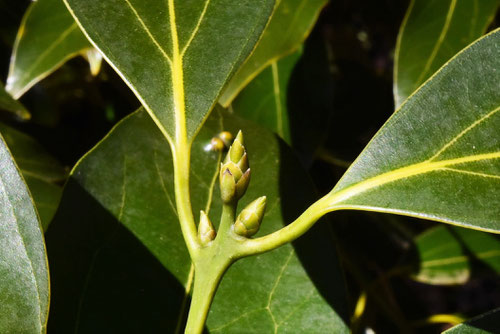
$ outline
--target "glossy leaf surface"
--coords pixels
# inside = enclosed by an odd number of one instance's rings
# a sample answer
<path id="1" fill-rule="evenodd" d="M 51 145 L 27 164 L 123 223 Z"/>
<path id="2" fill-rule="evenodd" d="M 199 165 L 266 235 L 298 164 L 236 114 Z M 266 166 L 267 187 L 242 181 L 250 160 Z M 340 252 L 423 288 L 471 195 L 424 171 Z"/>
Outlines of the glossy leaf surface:
<path id="1" fill-rule="evenodd" d="M 498 133 L 500 122 L 500 30 L 496 30 L 461 52 L 420 89 L 393 115 L 376 135 L 327 197 L 329 209 L 350 209 L 369 210 L 414 216 L 492 232 L 500 232 L 500 137 Z"/>
<path id="2" fill-rule="evenodd" d="M 252 54 L 231 80 L 220 98 L 220 102 L 223 106 L 227 107 L 244 87 L 263 70 L 277 60 L 297 50 L 308 35 L 313 26 L 316 21 L 320 11 L 328 0 L 280 0 L 273 14 L 272 18 L 256 48 Z"/>
<path id="3" fill-rule="evenodd" d="M 492 334 L 500 332 L 500 308 L 496 309 L 478 316 L 466 322 L 453 327 L 453 328 L 447 330 L 442 334 Z"/>
<path id="4" fill-rule="evenodd" d="M 140 111 L 124 120 L 75 167 L 65 192 L 60 209 L 47 234 L 49 252 L 54 280 L 51 327 L 64 332 L 75 327 L 83 332 L 91 332 L 97 328 L 101 330 L 138 330 L 155 332 L 162 328 L 174 328 L 187 310 L 182 308 L 184 289 L 188 289 L 192 281 L 189 256 L 182 237 L 174 204 L 172 159 L 168 144 L 145 111 Z M 254 327 L 256 332 L 297 329 L 308 331 L 318 329 L 322 332 L 346 332 L 346 327 L 335 311 L 345 315 L 345 294 L 335 252 L 326 225 L 319 225 L 293 246 L 288 245 L 267 254 L 241 260 L 233 265 L 223 279 L 209 316 L 207 326 L 210 332 L 245 332 Z M 211 138 L 223 129 L 233 132 L 243 128 L 252 172 L 252 181 L 239 210 L 258 196 L 268 195 L 268 207 L 260 235 L 277 229 L 298 214 L 313 200 L 311 184 L 290 151 L 273 134 L 239 119 L 216 111 L 208 120 L 193 145 L 191 185 L 193 209 L 197 217 L 200 209 L 208 211 L 213 224 L 218 225 L 221 203 L 216 175 L 222 154 L 206 150 Z M 143 260 L 135 263 L 139 246 L 124 246 L 125 240 L 131 239 L 146 246 L 149 259 L 159 262 L 144 273 Z M 114 264 L 124 262 L 128 265 L 114 269 L 118 273 L 107 276 Z M 134 282 L 140 287 L 139 291 L 132 289 Z M 148 276 L 154 269 L 161 273 Z M 73 282 L 65 288 L 64 282 Z M 135 303 L 126 302 L 131 297 Z M 287 168 L 281 175 L 280 168 Z M 83 260 L 75 263 L 76 258 Z"/>
<path id="5" fill-rule="evenodd" d="M 13 112 L 17 117 L 21 119 L 26 120 L 31 118 L 30 114 L 21 103 L 16 100 L 5 90 L 4 86 L 0 82 L 0 110 L 3 110 Z"/>
<path id="6" fill-rule="evenodd" d="M 417 272 L 411 276 L 418 281 L 430 284 L 462 284 L 468 281 L 473 275 L 486 274 L 498 275 L 500 272 L 500 241 L 494 236 L 487 233 L 460 228 L 444 226 L 439 226 L 426 231 L 418 236 L 415 241 L 419 258 L 419 267 Z"/>
<path id="7" fill-rule="evenodd" d="M 296 52 L 280 60 L 275 60 L 256 77 L 238 96 L 232 103 L 232 108 L 235 114 L 264 126 L 276 133 L 288 143 L 291 144 L 291 138 L 287 104 L 287 99 L 288 83 L 294 67 L 300 57 L 301 52 Z"/>
<path id="8" fill-rule="evenodd" d="M 100 0 L 65 0 L 82 28 L 108 61 L 118 72 L 138 97 L 166 136 L 171 139 L 181 140 L 193 138 L 217 99 L 224 84 L 253 48 L 266 24 L 274 7 L 274 0 L 246 0 L 242 1 L 224 0 L 173 0 L 163 1 L 157 0 L 145 2 L 141 0 L 114 0 L 104 2 Z"/>
<path id="9" fill-rule="evenodd" d="M 80 53 L 91 46 L 64 5 L 63 0 L 38 0 L 31 4 L 22 20 L 15 43 L 10 65 L 6 89 L 16 98 L 22 96 L 27 90 L 61 66 L 64 62 Z"/>
<path id="10" fill-rule="evenodd" d="M 412 0 L 409 7 L 399 33 L 395 54 L 394 79 L 394 96 L 396 108 L 427 79 L 447 61 L 462 49 L 484 34 L 494 17 L 500 1 L 496 0 L 445 0 L 441 1 L 425 0 Z"/>
<path id="11" fill-rule="evenodd" d="M 44 231 L 52 219 L 57 209 L 62 193 L 62 184 L 67 177 L 67 173 L 57 160 L 50 155 L 42 146 L 29 136 L 12 128 L 0 123 L 0 132 L 3 136 L 27 184 L 36 206 Z"/>
<path id="12" fill-rule="evenodd" d="M 0 135 L 0 303 L 1 307 L 0 318 L 0 333 L 45 333 L 49 302 L 49 278 L 43 237 L 40 224 L 33 203 L 26 186 L 12 157 L 2 137 Z"/>

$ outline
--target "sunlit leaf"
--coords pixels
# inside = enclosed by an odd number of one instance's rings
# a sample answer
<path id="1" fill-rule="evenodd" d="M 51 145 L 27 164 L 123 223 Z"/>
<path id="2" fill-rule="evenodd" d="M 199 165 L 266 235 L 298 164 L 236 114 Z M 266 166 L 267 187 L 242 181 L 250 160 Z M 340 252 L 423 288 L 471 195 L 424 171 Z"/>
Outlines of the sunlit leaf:
<path id="1" fill-rule="evenodd" d="M 328 0 L 280 0 L 270 22 L 256 48 L 252 54 L 231 80 L 220 98 L 220 103 L 226 108 L 244 87 L 263 70 L 277 60 L 297 50 L 308 35 L 317 19 L 320 11 Z"/>
<path id="2" fill-rule="evenodd" d="M 49 299 L 49 281 L 47 263 L 42 232 L 35 208 L 26 186 L 12 157 L 2 137 L 0 135 L 0 303 L 1 307 L 0 316 L 0 333 L 45 333 L 48 313 Z"/>
<path id="3" fill-rule="evenodd" d="M 497 275 L 500 273 L 500 241 L 494 236 L 487 233 L 460 228 L 444 226 L 438 226 L 423 233 L 416 238 L 415 243 L 417 248 L 418 262 L 419 260 L 417 272 L 413 273 L 412 277 L 418 281 L 431 284 L 460 284 L 464 283 L 474 275 L 484 274 Z"/>
<path id="4" fill-rule="evenodd" d="M 279 134 L 282 138 L 290 144 L 291 140 L 287 103 L 287 93 L 289 80 L 293 69 L 302 54 L 298 51 L 280 60 L 275 60 L 254 79 L 250 83 L 238 96 L 232 103 L 232 109 L 234 113 L 248 119 L 256 122 Z"/>
<path id="5" fill-rule="evenodd" d="M 65 0 L 79 24 L 107 60 L 119 73 L 141 101 L 167 138 L 178 141 L 191 140 L 205 119 L 218 97 L 222 88 L 228 79 L 252 50 L 267 22 L 274 7 L 274 0 L 191 0 L 146 1 L 138 0 Z"/>
<path id="6" fill-rule="evenodd" d="M 500 2 L 499 0 L 476 0 L 472 1 L 450 0 L 435 1 L 431 0 L 412 0 L 400 29 L 395 54 L 394 77 L 394 96 L 396 107 L 400 106 L 408 96 L 412 93 L 441 66 L 463 48 L 484 34 L 488 25 L 492 22 Z"/>
<path id="7" fill-rule="evenodd" d="M 357 159 L 325 200 L 328 210 L 347 209 L 369 210 L 414 216 L 486 231 L 500 232 L 500 138 L 498 131 L 500 124 L 500 30 L 495 30 L 460 53 L 423 86 L 390 118 Z"/>
<path id="8" fill-rule="evenodd" d="M 37 0 L 31 4 L 22 20 L 15 43 L 10 65 L 6 88 L 16 99 L 21 96 L 35 84 L 47 76 L 69 59 L 79 54 L 84 50 L 92 47 L 78 27 L 61 0 Z"/>
<path id="9" fill-rule="evenodd" d="M 95 148 L 78 163 L 65 190 L 60 210 L 51 224 L 47 236 L 54 290 L 50 327 L 57 331 L 66 332 L 75 329 L 85 331 L 135 331 L 158 332 L 161 328 L 174 329 L 178 323 L 181 328 L 189 300 L 183 302 L 185 289 L 189 290 L 193 279 L 189 257 L 181 232 L 174 204 L 172 158 L 167 142 L 145 111 L 140 111 L 124 120 Z M 294 245 L 288 245 L 272 252 L 238 261 L 229 270 L 223 279 L 209 315 L 207 326 L 210 332 L 247 332 L 251 328 L 260 333 L 273 332 L 276 328 L 288 331 L 346 332 L 347 328 L 338 314 L 345 314 L 345 291 L 333 244 L 326 225 L 320 225 Z M 217 111 L 208 120 L 193 145 L 191 183 L 192 204 L 196 217 L 201 209 L 208 211 L 212 221 L 217 224 L 222 210 L 217 178 L 221 153 L 206 150 L 212 137 L 224 129 L 235 133 L 239 128 L 244 131 L 252 172 L 252 181 L 239 210 L 256 197 L 266 194 L 268 198 L 268 207 L 260 235 L 275 230 L 298 215 L 314 198 L 312 186 L 297 160 L 275 135 L 233 116 Z M 287 173 L 279 173 L 286 165 Z"/>

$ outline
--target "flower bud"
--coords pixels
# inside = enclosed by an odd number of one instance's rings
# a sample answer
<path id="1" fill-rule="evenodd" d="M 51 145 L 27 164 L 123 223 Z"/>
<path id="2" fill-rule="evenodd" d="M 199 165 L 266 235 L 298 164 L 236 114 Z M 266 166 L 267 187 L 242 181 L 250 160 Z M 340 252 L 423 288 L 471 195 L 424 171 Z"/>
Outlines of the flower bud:
<path id="1" fill-rule="evenodd" d="M 234 232 L 241 236 L 248 237 L 252 236 L 257 233 L 260 227 L 263 218 L 266 205 L 266 196 L 262 196 L 251 203 L 244 209 L 241 212 L 238 216 L 234 225 Z"/>
<path id="2" fill-rule="evenodd" d="M 250 171 L 248 159 L 243 142 L 243 136 L 241 131 L 239 131 L 224 161 L 221 165 L 220 175 L 221 195 L 224 203 L 228 203 L 239 200 L 245 193 L 250 180 Z M 232 181 L 228 180 L 230 175 L 232 177 Z"/>
<path id="3" fill-rule="evenodd" d="M 225 147 L 224 141 L 217 137 L 213 137 L 210 142 L 210 149 L 213 151 L 222 151 Z"/>
<path id="4" fill-rule="evenodd" d="M 204 246 L 208 245 L 211 241 L 215 239 L 216 235 L 216 232 L 209 218 L 203 210 L 201 211 L 200 212 L 200 222 L 198 228 L 198 235 L 201 245 Z"/>
<path id="5" fill-rule="evenodd" d="M 228 147 L 230 146 L 232 141 L 233 141 L 233 136 L 230 132 L 226 131 L 222 131 L 224 132 L 219 133 L 217 137 L 221 139 L 224 143 L 226 147 Z"/>
<path id="6" fill-rule="evenodd" d="M 220 180 L 220 186 L 221 196 L 223 203 L 230 203 L 235 199 L 236 195 L 236 186 L 235 179 L 233 175 L 229 169 L 225 169 L 223 172 L 221 169 Z"/>

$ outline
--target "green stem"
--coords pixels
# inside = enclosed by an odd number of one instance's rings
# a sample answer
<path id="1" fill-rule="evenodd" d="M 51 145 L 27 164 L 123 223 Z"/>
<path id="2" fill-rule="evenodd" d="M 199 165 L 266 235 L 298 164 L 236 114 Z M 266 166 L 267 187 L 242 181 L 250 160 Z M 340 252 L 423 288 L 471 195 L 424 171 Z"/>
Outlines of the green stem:
<path id="1" fill-rule="evenodd" d="M 223 204 L 223 208 L 221 218 L 219 229 L 219 234 L 220 232 L 221 236 L 226 236 L 230 228 L 234 222 L 235 221 L 236 209 L 236 203 L 234 203 L 229 204 Z"/>
<path id="2" fill-rule="evenodd" d="M 313 204 L 305 211 L 292 223 L 277 231 L 262 237 L 255 239 L 248 239 L 243 242 L 239 248 L 238 257 L 242 257 L 266 252 L 281 246 L 294 240 L 301 236 L 311 228 L 317 220 L 330 211 L 329 206 L 329 199 L 327 195 Z"/>
<path id="3" fill-rule="evenodd" d="M 198 334 L 203 332 L 204 327 L 212 301 L 218 286 L 223 275 L 231 263 L 228 259 L 221 261 L 220 256 L 210 259 L 198 261 L 199 266 L 196 265 L 194 286 L 192 300 L 189 312 L 185 333 L 190 334 Z"/>

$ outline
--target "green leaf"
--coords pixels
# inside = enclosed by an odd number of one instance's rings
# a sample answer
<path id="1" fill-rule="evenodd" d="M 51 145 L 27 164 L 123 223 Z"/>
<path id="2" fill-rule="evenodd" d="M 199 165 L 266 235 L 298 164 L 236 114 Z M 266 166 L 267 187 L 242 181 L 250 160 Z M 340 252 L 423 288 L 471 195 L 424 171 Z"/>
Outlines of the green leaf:
<path id="1" fill-rule="evenodd" d="M 496 275 L 500 272 L 500 241 L 492 235 L 485 233 L 462 228 L 443 226 L 437 226 L 419 235 L 415 241 L 419 258 L 419 267 L 417 272 L 412 274 L 412 278 L 418 281 L 430 284 L 448 285 L 451 284 L 462 284 L 466 282 L 473 276 L 486 273 Z"/>
<path id="2" fill-rule="evenodd" d="M 317 19 L 320 11 L 328 0 L 282 0 L 277 2 L 277 6 L 267 28 L 253 53 L 230 81 L 219 101 L 223 106 L 227 107 L 245 86 L 263 70 L 277 60 L 297 50 L 308 35 Z"/>
<path id="3" fill-rule="evenodd" d="M 85 50 L 92 47 L 80 30 L 61 0 L 38 0 L 31 4 L 24 16 L 18 32 L 11 60 L 6 88 L 16 99 L 20 97 L 35 84 L 54 71 L 69 59 L 79 54 Z"/>
<path id="4" fill-rule="evenodd" d="M 162 328 L 172 329 L 182 322 L 186 312 L 184 296 L 185 288 L 189 291 L 193 276 L 190 260 L 181 232 L 174 203 L 172 156 L 166 141 L 146 112 L 142 110 L 125 119 L 75 167 L 64 193 L 60 209 L 47 233 L 48 246 L 54 287 L 50 327 L 57 331 L 66 332 L 76 329 L 90 332 L 98 330 L 158 332 Z M 346 332 L 347 328 L 337 313 L 345 315 L 345 291 L 335 252 L 326 224 L 320 224 L 297 243 L 266 254 L 241 260 L 231 267 L 222 281 L 206 326 L 210 331 L 239 332 L 255 328 L 255 332 L 270 332 L 275 330 L 274 318 L 279 329 L 318 330 L 322 332 Z M 207 121 L 193 145 L 192 158 L 191 189 L 193 210 L 197 216 L 202 209 L 208 212 L 212 222 L 218 222 L 221 214 L 221 203 L 217 178 L 221 153 L 206 150 L 211 138 L 224 129 L 235 134 L 238 129 L 243 129 L 253 178 L 239 209 L 263 194 L 268 197 L 268 208 L 260 234 L 265 234 L 277 229 L 298 215 L 314 199 L 311 183 L 289 150 L 275 135 L 247 122 L 225 113 L 219 113 L 218 108 Z M 151 264 L 152 256 L 139 260 L 137 254 L 150 253 L 158 260 L 145 272 L 144 260 Z M 141 242 L 148 251 L 139 249 Z"/>
<path id="5" fill-rule="evenodd" d="M 45 333 L 48 313 L 49 297 L 49 280 L 46 255 L 41 227 L 33 203 L 26 186 L 12 157 L 2 137 L 0 135 L 0 303 L 1 307 L 0 318 L 0 333 Z"/>
<path id="6" fill-rule="evenodd" d="M 22 120 L 28 120 L 31 118 L 31 114 L 27 111 L 23 105 L 12 97 L 5 89 L 3 85 L 0 82 L 0 110 L 4 110 L 6 111 L 13 112 L 16 116 Z"/>
<path id="7" fill-rule="evenodd" d="M 496 30 L 479 40 L 460 53 L 437 73 L 409 99 L 395 113 L 375 136 L 332 191 L 325 199 L 327 210 L 352 209 L 386 212 L 419 217 L 491 232 L 500 232 L 500 137 L 497 132 L 500 125 L 500 36 L 500 30 Z"/>
<path id="8" fill-rule="evenodd" d="M 167 138 L 179 142 L 192 140 L 215 103 L 224 84 L 252 50 L 267 22 L 274 6 L 274 0 L 194 0 L 190 1 L 180 0 L 157 1 L 121 0 L 104 1 L 98 0 L 65 0 L 82 29 L 135 93 Z"/>
<path id="9" fill-rule="evenodd" d="M 493 19 L 500 2 L 499 0 L 464 1 L 454 0 L 437 1 L 427 0 L 412 0 L 400 29 L 395 53 L 394 76 L 394 96 L 396 108 L 400 106 L 409 95 L 413 92 L 438 69 L 458 52 L 476 39 L 482 36 Z"/>
<path id="10" fill-rule="evenodd" d="M 62 184 L 67 177 L 67 173 L 57 160 L 53 157 L 35 140 L 31 137 L 4 124 L 0 123 L 0 132 L 3 136 L 27 184 L 34 201 L 42 223 L 43 229 L 46 230 L 56 211 L 62 194 Z"/>
<path id="11" fill-rule="evenodd" d="M 490 334 L 498 333 L 500 329 L 500 308 L 498 308 L 473 318 L 470 320 L 446 330 L 443 334 Z"/>
<path id="12" fill-rule="evenodd" d="M 245 118 L 256 122 L 275 132 L 288 143 L 291 143 L 290 127 L 288 115 L 287 98 L 288 83 L 294 67 L 301 55 L 302 51 L 298 51 L 280 60 L 275 60 L 256 77 L 238 96 L 232 103 L 232 108 L 235 113 Z"/>

